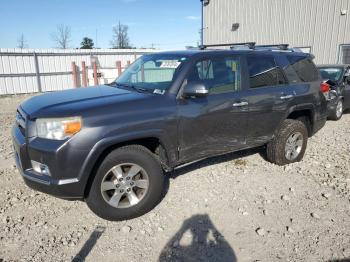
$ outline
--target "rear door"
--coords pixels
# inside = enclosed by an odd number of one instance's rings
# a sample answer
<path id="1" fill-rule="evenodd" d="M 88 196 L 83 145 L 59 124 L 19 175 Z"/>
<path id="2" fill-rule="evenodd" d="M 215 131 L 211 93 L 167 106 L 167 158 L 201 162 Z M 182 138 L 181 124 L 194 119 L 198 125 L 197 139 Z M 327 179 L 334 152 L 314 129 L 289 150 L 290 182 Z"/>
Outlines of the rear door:
<path id="1" fill-rule="evenodd" d="M 241 60 L 239 56 L 218 56 L 205 58 L 195 61 L 186 78 L 184 84 L 188 83 L 192 81 L 204 83 L 209 89 L 209 93 L 206 97 L 186 98 L 180 98 L 178 101 L 178 111 L 180 119 L 179 126 L 179 145 L 180 161 L 184 162 L 230 151 L 244 147 L 246 143 L 247 114 L 248 104 L 242 91 L 241 74 Z"/>
<path id="2" fill-rule="evenodd" d="M 290 106 L 294 104 L 294 90 L 288 86 L 288 81 L 280 65 L 276 63 L 276 60 L 274 54 L 248 54 L 246 58 L 246 63 L 249 75 L 249 88 L 247 92 L 249 107 L 249 116 L 247 132 L 247 139 L 249 144 L 262 144 L 269 140 L 273 136 L 274 132 L 278 127 L 281 121 L 285 116 L 286 112 Z"/>

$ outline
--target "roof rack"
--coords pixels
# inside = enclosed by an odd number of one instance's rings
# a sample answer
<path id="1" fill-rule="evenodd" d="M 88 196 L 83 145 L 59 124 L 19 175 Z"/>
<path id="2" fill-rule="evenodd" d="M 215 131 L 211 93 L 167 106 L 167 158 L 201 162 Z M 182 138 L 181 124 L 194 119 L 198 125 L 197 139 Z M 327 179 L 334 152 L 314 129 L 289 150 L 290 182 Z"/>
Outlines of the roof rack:
<path id="1" fill-rule="evenodd" d="M 203 50 L 209 47 L 221 47 L 228 46 L 232 48 L 235 46 L 246 46 L 251 49 L 254 49 L 256 43 L 254 42 L 245 42 L 241 43 L 237 43 L 223 44 L 217 44 L 203 45 L 199 46 L 199 49 Z"/>
<path id="2" fill-rule="evenodd" d="M 254 47 L 263 48 L 276 48 L 282 50 L 290 50 L 288 49 L 289 45 L 290 44 L 274 44 L 270 45 L 257 45 Z"/>

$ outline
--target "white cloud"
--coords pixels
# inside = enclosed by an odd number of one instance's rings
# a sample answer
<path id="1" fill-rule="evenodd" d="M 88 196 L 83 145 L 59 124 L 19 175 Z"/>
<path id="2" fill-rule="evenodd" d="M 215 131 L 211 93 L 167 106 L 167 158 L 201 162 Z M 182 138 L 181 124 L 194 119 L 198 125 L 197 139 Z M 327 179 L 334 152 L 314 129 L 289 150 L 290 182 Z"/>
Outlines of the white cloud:
<path id="1" fill-rule="evenodd" d="M 201 17 L 200 16 L 196 16 L 190 15 L 191 16 L 187 16 L 186 19 L 191 20 L 200 20 Z"/>

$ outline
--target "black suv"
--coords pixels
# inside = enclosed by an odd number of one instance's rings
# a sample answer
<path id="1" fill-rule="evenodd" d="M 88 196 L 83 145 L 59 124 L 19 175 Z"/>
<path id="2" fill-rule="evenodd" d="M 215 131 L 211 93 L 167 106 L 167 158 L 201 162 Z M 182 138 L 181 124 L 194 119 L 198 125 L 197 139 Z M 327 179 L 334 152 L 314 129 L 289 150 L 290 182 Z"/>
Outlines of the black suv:
<path id="1" fill-rule="evenodd" d="M 91 210 L 101 217 L 110 220 L 123 220 L 139 216 L 149 211 L 160 201 L 164 187 L 164 173 L 189 162 L 229 152 L 266 145 L 266 158 L 279 166 L 299 161 L 303 158 L 308 138 L 324 126 L 327 116 L 327 104 L 323 93 L 328 91 L 321 81 L 311 55 L 284 48 L 249 45 L 249 47 L 233 47 L 229 50 L 202 49 L 148 54 L 135 61 L 116 81 L 110 84 L 87 88 L 74 89 L 32 97 L 19 106 L 12 134 L 17 165 L 27 185 L 34 189 L 66 199 L 84 199 Z"/>

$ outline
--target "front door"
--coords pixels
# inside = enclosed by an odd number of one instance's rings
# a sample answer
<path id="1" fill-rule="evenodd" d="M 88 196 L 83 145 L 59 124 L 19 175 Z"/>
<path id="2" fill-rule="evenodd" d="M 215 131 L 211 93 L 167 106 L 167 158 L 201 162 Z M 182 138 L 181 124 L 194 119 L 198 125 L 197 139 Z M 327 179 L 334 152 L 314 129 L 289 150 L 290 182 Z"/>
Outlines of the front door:
<path id="1" fill-rule="evenodd" d="M 247 122 L 247 116 L 248 104 L 241 90 L 241 67 L 240 58 L 236 56 L 230 57 L 221 57 L 209 58 L 197 61 L 189 72 L 185 80 L 185 84 L 194 81 L 200 82 L 206 85 L 209 89 L 209 96 L 198 98 L 189 98 L 185 99 L 181 98 L 178 101 L 178 110 L 180 119 L 179 128 L 179 157 L 181 162 L 194 160 L 217 154 L 235 150 L 244 147 Z"/>

